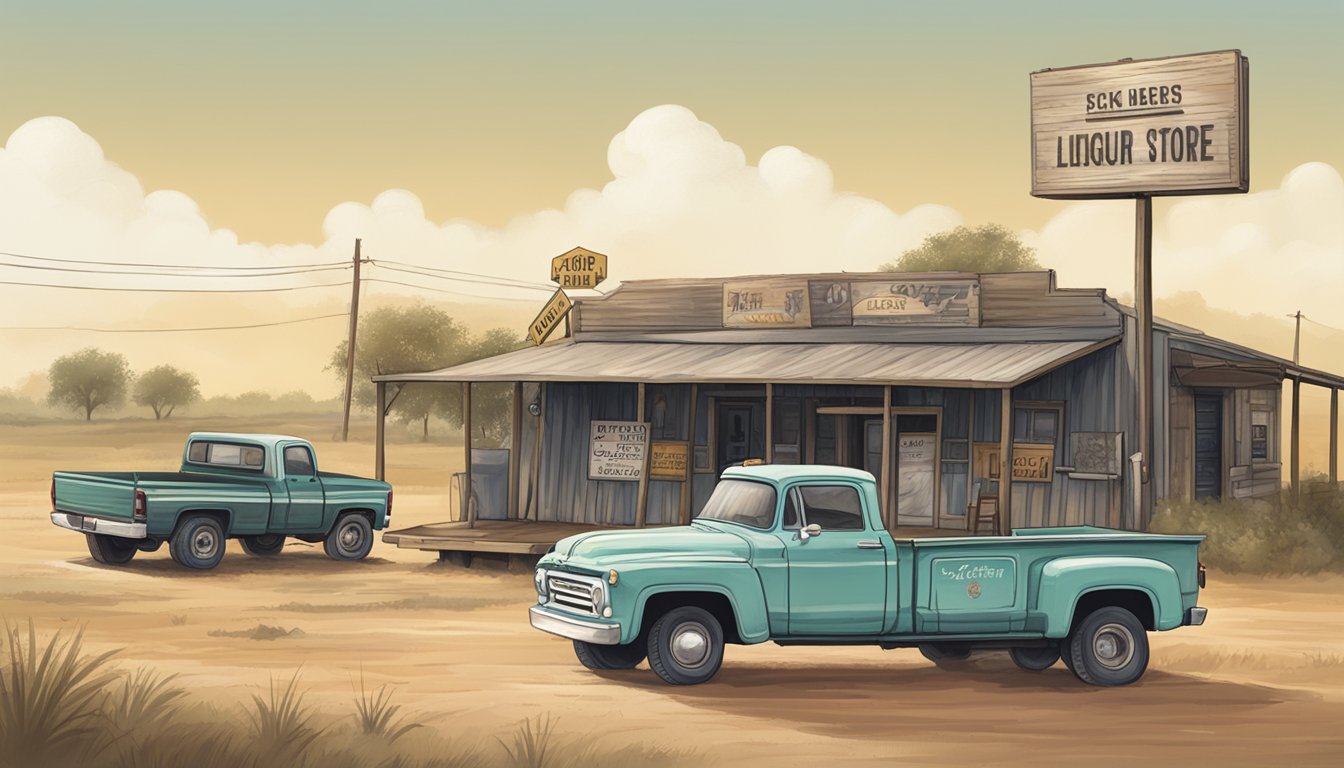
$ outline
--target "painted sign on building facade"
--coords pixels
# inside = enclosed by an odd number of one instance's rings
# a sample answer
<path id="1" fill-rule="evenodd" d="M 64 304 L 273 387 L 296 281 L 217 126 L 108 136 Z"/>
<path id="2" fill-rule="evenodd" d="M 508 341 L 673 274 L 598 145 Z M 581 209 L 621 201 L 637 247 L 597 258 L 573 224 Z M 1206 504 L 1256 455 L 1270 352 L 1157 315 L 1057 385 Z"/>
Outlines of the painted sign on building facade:
<path id="1" fill-rule="evenodd" d="M 1032 196 L 1090 198 L 1130 196 L 1137 193 L 1168 194 L 1247 192 L 1249 182 L 1247 88 L 1249 64 L 1239 50 L 1045 70 L 1031 73 Z"/>
<path id="2" fill-rule="evenodd" d="M 595 420 L 590 422 L 589 459 L 589 480 L 639 481 L 643 475 L 649 440 L 648 424 L 643 422 Z"/>
<path id="3" fill-rule="evenodd" d="M 848 285 L 848 293 L 852 306 L 853 325 L 978 325 L 979 318 L 978 295 L 978 282 L 974 280 L 853 282 Z"/>
<path id="4" fill-rule="evenodd" d="M 577 247 L 551 260 L 551 280 L 559 284 L 561 288 L 592 289 L 605 280 L 607 273 L 607 256 L 581 247 Z"/>
<path id="5" fill-rule="evenodd" d="M 722 291 L 723 326 L 730 328 L 811 328 L 811 314 L 808 296 L 808 283 L 804 280 L 785 278 L 740 280 L 725 282 Z"/>
<path id="6" fill-rule="evenodd" d="M 1012 482 L 1039 482 L 1048 483 L 1053 480 L 1053 472 L 1055 449 L 1053 445 L 1015 443 L 1012 447 Z"/>

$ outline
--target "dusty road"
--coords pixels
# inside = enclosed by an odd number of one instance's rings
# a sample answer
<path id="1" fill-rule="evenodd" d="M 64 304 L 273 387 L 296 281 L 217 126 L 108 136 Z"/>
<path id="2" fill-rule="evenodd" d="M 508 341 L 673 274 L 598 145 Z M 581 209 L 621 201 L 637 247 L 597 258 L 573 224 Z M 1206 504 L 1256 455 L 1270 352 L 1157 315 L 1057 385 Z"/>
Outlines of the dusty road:
<path id="1" fill-rule="evenodd" d="M 174 565 L 164 549 L 116 569 L 93 564 L 78 536 L 48 524 L 47 482 L 52 469 L 160 469 L 174 466 L 186 430 L 218 426 L 181 421 L 0 428 L 0 616 L 9 621 L 33 618 L 44 631 L 85 625 L 92 649 L 123 648 L 119 663 L 173 672 L 200 697 L 242 703 L 275 675 L 290 675 L 299 666 L 311 700 L 334 711 L 349 711 L 353 680 L 361 670 L 371 684 L 392 684 L 405 708 L 446 735 L 476 740 L 508 732 L 525 718 L 549 712 L 565 735 L 601 734 L 612 744 L 639 740 L 689 751 L 703 764 L 766 766 L 805 765 L 1121 765 L 1150 760 L 1169 765 L 1339 765 L 1344 759 L 1344 578 L 1338 575 L 1266 579 L 1213 575 L 1202 602 L 1212 609 L 1207 626 L 1153 636 L 1153 664 L 1142 683 L 1121 690 L 1081 685 L 1060 665 L 1039 675 L 1020 672 L 1001 654 L 985 654 L 959 672 L 939 671 L 912 650 L 729 647 L 723 670 L 713 683 L 683 690 L 663 686 L 647 668 L 599 676 L 581 669 L 566 642 L 531 631 L 524 615 L 533 595 L 529 577 L 437 565 L 429 554 L 398 551 L 380 543 L 366 563 L 340 564 L 323 557 L 320 547 L 292 543 L 278 559 L 249 558 L 234 544 L 217 572 L 190 573 Z M 439 445 L 392 445 L 388 472 L 397 489 L 397 526 L 441 520 L 449 469 L 460 464 L 460 449 Z M 368 473 L 373 449 L 366 441 L 332 445 L 330 423 L 234 424 L 232 428 L 290 431 L 318 439 L 319 462 L 328 470 Z M 259 624 L 294 632 L 278 639 L 252 639 Z"/>

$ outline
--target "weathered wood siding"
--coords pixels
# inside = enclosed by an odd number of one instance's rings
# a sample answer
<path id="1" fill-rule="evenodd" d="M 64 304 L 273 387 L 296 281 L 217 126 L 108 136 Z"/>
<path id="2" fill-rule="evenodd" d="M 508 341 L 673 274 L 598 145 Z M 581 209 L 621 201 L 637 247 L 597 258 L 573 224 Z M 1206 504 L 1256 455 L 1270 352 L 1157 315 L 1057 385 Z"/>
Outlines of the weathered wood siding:
<path id="1" fill-rule="evenodd" d="M 588 479 L 588 444 L 591 421 L 595 419 L 636 420 L 637 387 L 633 384 L 584 384 L 550 383 L 546 387 L 543 417 L 545 421 L 538 488 L 540 497 L 538 520 L 613 525 L 634 525 L 638 483 L 626 481 L 596 481 Z"/>
<path id="2" fill-rule="evenodd" d="M 982 327 L 1035 327 L 1056 325 L 1081 326 L 1117 326 L 1119 321 L 1119 312 L 1104 300 L 1104 292 L 1098 289 L 1080 290 L 1062 290 L 1054 288 L 1054 272 L 1043 271 L 1018 273 L 986 274 L 980 276 L 981 285 L 980 302 Z"/>
<path id="3" fill-rule="evenodd" d="M 1169 463 L 1168 484 L 1162 497 L 1188 501 L 1194 498 L 1194 404 L 1193 389 L 1172 385 L 1169 404 L 1169 429 L 1167 451 Z"/>
<path id="4" fill-rule="evenodd" d="M 1056 448 L 1055 466 L 1069 466 L 1072 457 L 1070 437 L 1073 432 L 1126 432 L 1124 421 L 1110 405 L 1118 398 L 1118 367 L 1124 351 L 1118 346 L 1112 346 L 1070 363 L 1013 390 L 1014 403 L 1063 401 L 1064 412 Z M 1014 528 L 1072 525 L 1113 526 L 1122 521 L 1120 487 L 1127 475 L 1110 480 L 1076 479 L 1069 473 L 1056 471 L 1050 483 L 1016 482 L 1012 485 L 1011 515 Z M 987 392 L 977 399 L 977 440 L 998 441 L 998 398 Z M 1130 437 L 1127 433 L 1122 443 L 1128 447 Z"/>

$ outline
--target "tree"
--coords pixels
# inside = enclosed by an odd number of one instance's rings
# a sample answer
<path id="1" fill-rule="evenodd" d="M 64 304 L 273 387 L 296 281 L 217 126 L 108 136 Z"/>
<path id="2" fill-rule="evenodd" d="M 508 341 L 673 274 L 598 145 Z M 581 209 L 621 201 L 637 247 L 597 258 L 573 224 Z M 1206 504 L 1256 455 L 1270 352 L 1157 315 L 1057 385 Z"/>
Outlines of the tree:
<path id="1" fill-rule="evenodd" d="M 373 408 L 376 391 L 370 379 L 376 375 L 430 371 L 517 349 L 524 343 L 518 335 L 504 329 L 493 329 L 475 338 L 443 310 L 422 304 L 404 308 L 382 307 L 361 318 L 356 348 L 354 401 L 362 408 Z M 411 383 L 390 390 L 393 417 L 402 423 L 421 422 L 423 439 L 428 439 L 428 428 L 431 415 L 462 425 L 461 388 L 437 383 Z M 482 429 L 486 435 L 502 435 L 508 427 L 511 394 L 506 388 L 501 395 L 492 388 L 474 388 L 473 416 L 475 429 Z M 343 341 L 334 349 L 327 368 L 343 381 L 347 359 L 347 342 Z"/>
<path id="2" fill-rule="evenodd" d="M 484 447 L 488 445 L 503 446 L 511 433 L 513 384 L 507 383 L 491 383 L 480 383 L 473 387 L 472 409 L 473 431 L 480 439 L 474 445 Z M 473 360 L 496 356 L 520 349 L 528 345 L 528 340 L 515 332 L 505 328 L 493 328 L 473 339 L 468 360 Z"/>
<path id="3" fill-rule="evenodd" d="M 168 365 L 161 365 L 144 373 L 137 379 L 132 396 L 134 403 L 152 408 L 157 420 L 169 418 L 176 407 L 188 404 L 200 398 L 197 376 Z"/>
<path id="4" fill-rule="evenodd" d="M 468 358 L 470 342 L 467 331 L 442 310 L 422 304 L 407 307 L 382 307 L 362 317 L 356 346 L 354 400 L 362 409 L 374 406 L 375 390 L 370 378 L 376 375 L 429 371 L 457 364 Z M 408 384 L 397 393 L 391 411 L 400 422 L 422 421 L 424 438 L 428 440 L 428 423 L 432 414 L 460 421 L 460 398 L 456 388 L 435 384 Z M 328 368 L 343 380 L 346 371 L 348 342 L 343 340 L 333 352 Z"/>
<path id="5" fill-rule="evenodd" d="M 975 273 L 1007 272 L 1041 270 L 1042 266 L 1036 259 L 1034 249 L 1024 245 L 1014 233 L 999 224 L 987 224 L 973 228 L 960 226 L 950 231 L 931 235 L 918 247 L 907 251 L 894 262 L 883 265 L 881 269 L 885 271 L 909 272 L 953 271 Z"/>
<path id="6" fill-rule="evenodd" d="M 50 389 L 47 398 L 49 404 L 84 411 L 86 420 L 90 422 L 93 411 L 105 405 L 118 405 L 124 401 L 128 382 L 131 376 L 129 365 L 122 355 L 103 351 L 93 348 L 87 348 L 78 352 L 63 356 L 54 361 L 49 370 Z"/>

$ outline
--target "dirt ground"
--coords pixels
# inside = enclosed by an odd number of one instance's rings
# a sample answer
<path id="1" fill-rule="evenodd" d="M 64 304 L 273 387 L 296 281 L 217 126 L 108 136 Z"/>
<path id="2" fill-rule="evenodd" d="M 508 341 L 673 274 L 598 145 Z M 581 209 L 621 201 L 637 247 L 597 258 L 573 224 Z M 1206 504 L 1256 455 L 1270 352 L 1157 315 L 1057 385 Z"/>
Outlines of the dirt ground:
<path id="1" fill-rule="evenodd" d="M 391 684 L 407 712 L 446 734 L 483 738 L 511 732 L 523 719 L 549 713 L 561 734 L 618 744 L 641 741 L 689 751 L 697 763 L 731 766 L 852 765 L 1118 765 L 1150 760 L 1170 765 L 1339 765 L 1344 755 L 1344 575 L 1254 579 L 1213 573 L 1201 602 L 1211 609 L 1207 625 L 1152 636 L 1152 662 L 1146 678 L 1132 687 L 1105 690 L 1080 684 L 1061 664 L 1039 675 L 1021 672 L 1002 654 L 985 653 L 958 672 L 938 670 L 911 649 L 730 647 L 716 681 L 690 689 L 664 686 L 647 668 L 599 675 L 580 668 L 567 642 L 529 629 L 524 611 L 534 598 L 529 575 L 438 565 L 431 554 L 377 545 L 369 561 L 337 564 L 315 546 L 292 543 L 278 559 L 250 558 L 234 543 L 215 572 L 192 573 L 173 565 L 165 548 L 118 569 L 95 565 L 79 536 L 48 523 L 48 482 L 52 470 L 174 469 L 187 431 L 221 425 L 176 420 L 0 426 L 0 616 L 9 621 L 34 619 L 45 632 L 85 625 L 90 650 L 122 649 L 118 663 L 172 672 L 200 697 L 242 705 L 274 677 L 300 670 L 311 701 L 333 712 L 347 712 L 360 669 L 371 685 Z M 462 463 L 460 445 L 397 443 L 388 448 L 389 478 L 396 486 L 395 528 L 444 519 L 449 471 Z M 370 475 L 374 450 L 362 423 L 352 443 L 333 443 L 334 421 L 235 423 L 229 429 L 288 432 L 314 438 L 323 469 Z M 292 631 L 274 640 L 250 637 L 259 624 Z"/>

